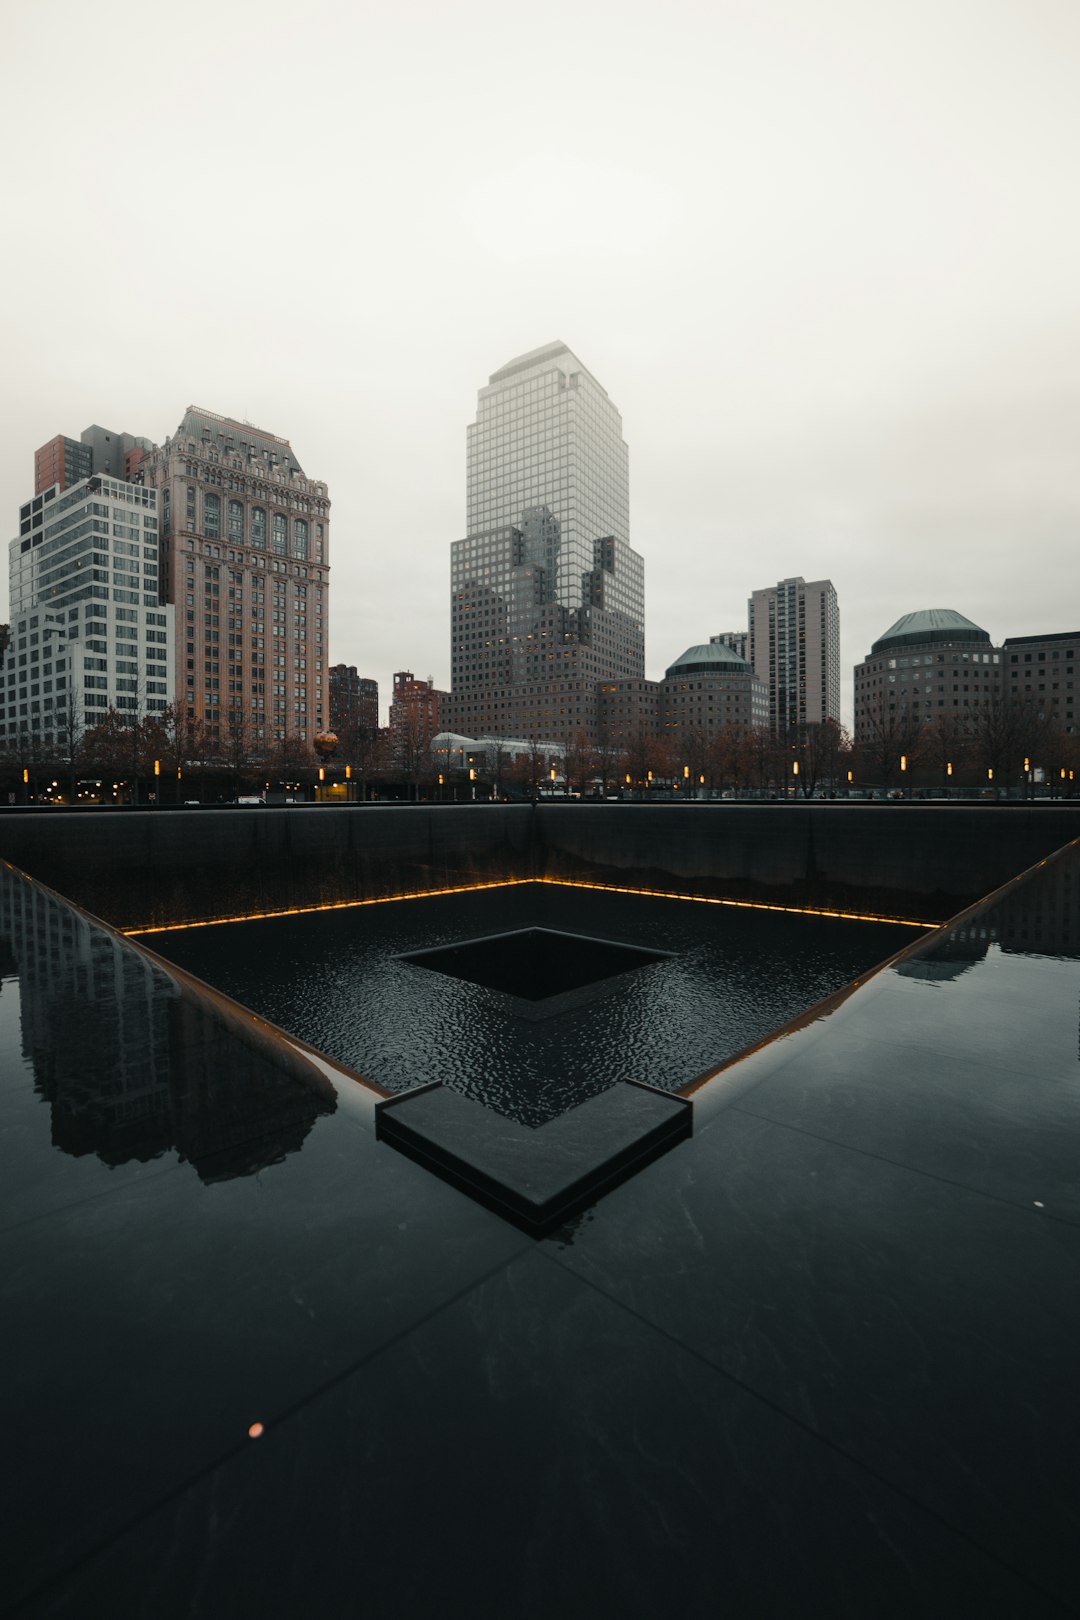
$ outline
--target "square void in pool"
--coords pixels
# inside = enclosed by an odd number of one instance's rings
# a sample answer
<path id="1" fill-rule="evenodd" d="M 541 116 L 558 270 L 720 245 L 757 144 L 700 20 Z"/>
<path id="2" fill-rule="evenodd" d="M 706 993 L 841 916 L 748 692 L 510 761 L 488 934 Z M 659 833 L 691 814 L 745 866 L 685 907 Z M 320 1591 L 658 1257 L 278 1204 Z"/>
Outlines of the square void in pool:
<path id="1" fill-rule="evenodd" d="M 631 972 L 668 958 L 669 954 L 599 938 L 543 928 L 531 928 L 493 935 L 402 955 L 403 961 L 533 1003 L 589 988 L 615 976 Z"/>

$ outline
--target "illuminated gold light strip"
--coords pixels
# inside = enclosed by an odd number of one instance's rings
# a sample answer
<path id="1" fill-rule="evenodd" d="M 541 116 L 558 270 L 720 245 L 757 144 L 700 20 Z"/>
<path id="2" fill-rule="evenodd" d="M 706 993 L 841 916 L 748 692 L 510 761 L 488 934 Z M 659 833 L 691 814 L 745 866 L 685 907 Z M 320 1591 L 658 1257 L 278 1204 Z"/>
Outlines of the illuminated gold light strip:
<path id="1" fill-rule="evenodd" d="M 260 920 L 341 909 L 349 909 L 372 905 L 523 885 L 535 882 L 533 878 L 518 878 L 472 884 L 455 887 L 416 891 L 401 894 L 371 897 L 338 902 L 327 902 L 278 910 L 215 917 L 209 919 L 125 928 L 119 931 L 126 936 L 169 932 L 256 920 Z"/>
<path id="2" fill-rule="evenodd" d="M 866 914 L 822 908 L 785 906 L 777 903 L 759 902 L 687 894 L 673 891 L 663 891 L 577 880 L 542 877 L 531 881 L 557 886 L 590 889 L 645 897 L 684 901 L 732 908 L 745 909 L 892 924 L 922 929 L 936 929 L 942 925 L 937 921 L 913 920 L 877 914 Z"/>
<path id="3" fill-rule="evenodd" d="M 861 913 L 823 908 L 786 906 L 778 903 L 731 899 L 560 878 L 541 877 L 496 880 L 448 888 L 433 889 L 243 914 L 230 915 L 192 921 L 125 928 L 121 932 L 126 935 L 143 935 L 345 909 L 534 884 L 575 888 L 732 908 L 889 924 L 926 930 L 940 927 L 940 922 L 900 918 L 874 913 Z"/>

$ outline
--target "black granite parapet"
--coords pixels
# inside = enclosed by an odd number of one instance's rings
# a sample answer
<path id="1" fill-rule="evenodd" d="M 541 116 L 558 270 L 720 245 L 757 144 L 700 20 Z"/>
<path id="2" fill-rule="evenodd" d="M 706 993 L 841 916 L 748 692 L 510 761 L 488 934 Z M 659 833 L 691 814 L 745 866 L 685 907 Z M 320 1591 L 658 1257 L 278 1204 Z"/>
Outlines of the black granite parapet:
<path id="1" fill-rule="evenodd" d="M 439 1083 L 376 1104 L 378 1137 L 536 1237 L 545 1236 L 600 1196 L 692 1134 L 693 1105 L 688 1101 L 634 1082 L 621 1082 L 534 1131 Z"/>
<path id="2" fill-rule="evenodd" d="M 580 807 L 548 803 L 538 806 L 532 834 L 536 874 L 549 879 L 599 883 L 694 895 L 942 922 L 1080 836 L 1080 805 L 948 804 L 824 801 L 763 803 L 617 804 Z"/>
<path id="3" fill-rule="evenodd" d="M 117 927 L 133 929 L 540 877 L 599 882 L 690 894 L 942 921 L 1080 835 L 1080 805 L 808 803 L 712 803 L 695 804 L 381 805 L 152 810 L 6 810 L 0 814 L 0 856 Z"/>

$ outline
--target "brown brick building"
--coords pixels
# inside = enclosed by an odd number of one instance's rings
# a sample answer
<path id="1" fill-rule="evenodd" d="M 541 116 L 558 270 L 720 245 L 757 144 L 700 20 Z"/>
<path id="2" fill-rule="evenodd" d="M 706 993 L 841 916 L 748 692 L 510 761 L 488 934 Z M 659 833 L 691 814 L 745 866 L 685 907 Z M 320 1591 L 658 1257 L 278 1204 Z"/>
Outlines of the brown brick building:
<path id="1" fill-rule="evenodd" d="M 162 579 L 165 598 L 176 606 L 176 700 L 190 719 L 205 723 L 210 741 L 222 745 L 238 737 L 254 752 L 295 744 L 305 748 L 329 720 L 328 659 L 329 499 L 326 484 L 306 476 L 288 440 L 238 421 L 190 406 L 175 434 L 146 455 L 139 472 L 159 491 L 162 528 Z"/>

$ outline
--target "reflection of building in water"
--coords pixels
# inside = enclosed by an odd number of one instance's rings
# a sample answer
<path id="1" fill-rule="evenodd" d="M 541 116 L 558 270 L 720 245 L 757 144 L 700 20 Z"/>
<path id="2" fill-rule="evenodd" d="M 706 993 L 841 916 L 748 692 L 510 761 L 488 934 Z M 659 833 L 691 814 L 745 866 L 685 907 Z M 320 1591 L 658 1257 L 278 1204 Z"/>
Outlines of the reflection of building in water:
<path id="1" fill-rule="evenodd" d="M 106 1164 L 145 1161 L 175 1149 L 206 1181 L 250 1173 L 300 1148 L 318 1114 L 334 1111 L 333 1093 L 316 1091 L 286 1054 L 275 1048 L 272 1055 L 241 1042 L 212 1006 L 181 988 L 133 948 L 23 879 L 0 872 L 0 929 L 16 961 L 20 990 L 23 1051 L 31 1063 L 39 1091 L 51 1104 L 54 1145 L 75 1156 L 95 1152 Z"/>
<path id="2" fill-rule="evenodd" d="M 943 941 L 932 949 L 899 963 L 896 970 L 901 976 L 933 982 L 955 980 L 977 963 L 984 959 L 996 937 L 996 931 L 987 919 L 980 917 L 949 932 Z"/>
<path id="3" fill-rule="evenodd" d="M 995 931 L 1003 950 L 1008 952 L 1073 957 L 1080 957 L 1080 856 L 1072 854 L 1053 862 L 1038 875 L 1020 886 L 994 910 Z"/>

